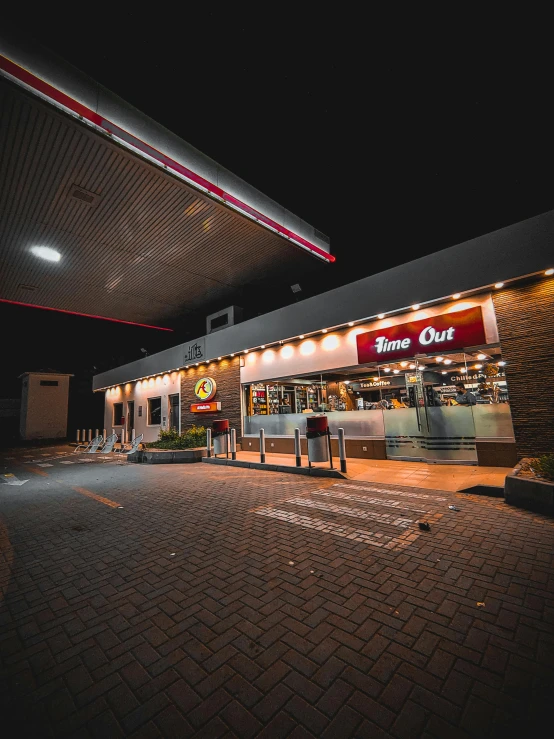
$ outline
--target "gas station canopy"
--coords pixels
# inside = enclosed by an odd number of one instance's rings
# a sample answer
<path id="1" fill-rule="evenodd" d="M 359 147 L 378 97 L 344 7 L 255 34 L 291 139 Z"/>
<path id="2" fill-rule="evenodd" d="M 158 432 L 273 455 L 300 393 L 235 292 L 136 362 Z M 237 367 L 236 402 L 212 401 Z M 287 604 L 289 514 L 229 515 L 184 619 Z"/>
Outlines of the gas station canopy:
<path id="1" fill-rule="evenodd" d="M 241 290 L 247 285 L 321 269 L 324 264 L 334 261 L 327 237 L 68 64 L 42 50 L 0 37 L 0 300 L 148 325 L 167 326 L 177 317 L 223 302 L 240 304 Z"/>

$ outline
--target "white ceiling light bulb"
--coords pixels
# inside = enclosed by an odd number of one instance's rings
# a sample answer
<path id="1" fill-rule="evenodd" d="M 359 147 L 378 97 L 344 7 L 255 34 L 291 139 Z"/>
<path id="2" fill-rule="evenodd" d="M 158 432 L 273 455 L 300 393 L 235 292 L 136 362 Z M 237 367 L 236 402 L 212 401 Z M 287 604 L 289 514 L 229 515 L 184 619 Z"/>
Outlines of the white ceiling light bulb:
<path id="1" fill-rule="evenodd" d="M 399 370 L 398 369 L 394 369 L 393 372 L 394 374 L 398 374 L 399 372 Z"/>
<path id="2" fill-rule="evenodd" d="M 400 366 L 404 368 L 404 367 L 408 366 L 408 362 L 404 361 L 400 363 Z"/>
<path id="3" fill-rule="evenodd" d="M 304 340 L 304 336 L 302 333 L 298 338 L 302 340 L 303 338 Z"/>
<path id="4" fill-rule="evenodd" d="M 354 321 L 353 323 L 352 321 L 348 323 L 348 326 L 352 327 L 354 325 Z"/>
<path id="5" fill-rule="evenodd" d="M 486 355 L 482 353 L 481 353 L 477 355 L 477 359 L 482 360 L 486 359 Z"/>
<path id="6" fill-rule="evenodd" d="M 452 360 L 447 358 L 448 359 L 444 359 L 444 364 L 446 365 L 450 365 L 452 362 Z"/>
<path id="7" fill-rule="evenodd" d="M 452 296 L 453 299 L 456 300 L 460 298 L 461 296 L 461 294 L 459 293 L 454 293 Z"/>
<path id="8" fill-rule="evenodd" d="M 498 366 L 505 366 L 506 364 L 506 362 L 504 361 L 500 361 L 496 364 L 498 364 Z"/>
<path id="9" fill-rule="evenodd" d="M 381 313 L 376 316 L 380 319 L 384 319 L 385 315 L 384 313 Z"/>
<path id="10" fill-rule="evenodd" d="M 416 303 L 411 306 L 413 310 L 418 310 L 420 308 L 420 304 L 418 304 Z"/>
<path id="11" fill-rule="evenodd" d="M 550 276 L 554 274 L 554 268 L 550 268 L 546 270 L 544 274 L 547 276 Z"/>
<path id="12" fill-rule="evenodd" d="M 475 369 L 481 369 L 483 365 L 479 363 L 478 363 L 474 365 Z"/>
<path id="13" fill-rule="evenodd" d="M 416 365 L 414 364 L 410 364 L 409 367 L 409 369 L 413 370 L 416 369 Z"/>
<path id="14" fill-rule="evenodd" d="M 437 363 L 443 362 L 444 358 L 445 357 L 440 356 L 438 356 L 434 358 Z"/>
<path id="15" fill-rule="evenodd" d="M 61 254 L 55 250 L 49 247 L 39 246 L 33 246 L 30 250 L 34 255 L 45 260 L 55 262 L 59 262 L 61 258 Z"/>
<path id="16" fill-rule="evenodd" d="M 323 329 L 322 332 L 322 333 L 326 334 L 324 333 L 327 333 L 327 329 Z"/>
<path id="17" fill-rule="evenodd" d="M 445 375 L 448 373 L 445 371 L 441 371 L 441 374 Z"/>
<path id="18" fill-rule="evenodd" d="M 265 345 L 261 345 L 260 349 L 261 347 L 261 349 L 265 349 Z"/>
<path id="19" fill-rule="evenodd" d="M 391 368 L 389 367 L 385 367 L 384 369 L 384 373 L 385 372 L 387 373 L 391 371 Z"/>
<path id="20" fill-rule="evenodd" d="M 497 289 L 503 288 L 504 284 L 503 282 L 498 282 L 493 286 Z"/>

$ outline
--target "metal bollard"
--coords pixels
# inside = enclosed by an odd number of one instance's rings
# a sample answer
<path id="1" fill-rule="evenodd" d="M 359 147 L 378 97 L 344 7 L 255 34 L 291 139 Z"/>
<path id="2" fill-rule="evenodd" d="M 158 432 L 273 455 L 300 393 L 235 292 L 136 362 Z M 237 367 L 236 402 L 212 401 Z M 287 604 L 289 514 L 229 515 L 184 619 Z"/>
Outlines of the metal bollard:
<path id="1" fill-rule="evenodd" d="M 236 429 L 232 428 L 230 430 L 231 452 L 231 456 L 232 460 L 236 460 L 237 451 L 236 448 Z"/>
<path id="2" fill-rule="evenodd" d="M 260 439 L 260 459 L 261 463 L 265 463 L 266 459 L 264 458 L 266 457 L 265 450 L 265 433 L 264 429 L 260 429 L 259 435 Z"/>
<path id="3" fill-rule="evenodd" d="M 345 438 L 344 429 L 339 427 L 338 432 L 338 442 L 339 450 L 340 468 L 341 472 L 346 473 L 347 471 L 346 457 Z"/>
<path id="4" fill-rule="evenodd" d="M 98 437 L 99 433 L 99 429 L 95 429 L 95 437 Z"/>
<path id="5" fill-rule="evenodd" d="M 80 431 L 81 430 L 77 429 L 76 436 L 76 442 L 79 443 L 80 441 Z"/>
<path id="6" fill-rule="evenodd" d="M 88 440 L 89 442 L 92 441 L 92 429 L 89 428 L 88 431 Z"/>
<path id="7" fill-rule="evenodd" d="M 85 443 L 86 439 L 86 431 L 83 427 L 81 438 L 82 438 L 82 442 Z"/>
<path id="8" fill-rule="evenodd" d="M 300 429 L 295 427 L 294 434 L 294 442 L 296 462 L 296 466 L 299 467 L 301 466 L 301 450 Z"/>
<path id="9" fill-rule="evenodd" d="M 106 430 L 104 427 L 103 432 L 103 437 L 104 439 L 108 438 L 106 436 Z"/>
<path id="10" fill-rule="evenodd" d="M 208 428 L 206 433 L 207 437 L 207 457 L 210 458 L 211 456 L 212 436 L 212 432 L 211 428 Z"/>
<path id="11" fill-rule="evenodd" d="M 134 441 L 136 434 L 136 432 L 134 428 L 133 428 L 131 432 L 131 441 Z"/>

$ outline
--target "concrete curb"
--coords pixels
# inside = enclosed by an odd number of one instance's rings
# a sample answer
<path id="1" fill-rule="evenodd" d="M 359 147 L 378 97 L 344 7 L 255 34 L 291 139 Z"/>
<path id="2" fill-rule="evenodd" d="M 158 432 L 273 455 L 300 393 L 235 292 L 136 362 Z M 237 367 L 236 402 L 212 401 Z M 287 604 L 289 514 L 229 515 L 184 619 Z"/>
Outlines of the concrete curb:
<path id="1" fill-rule="evenodd" d="M 316 468 L 298 467 L 285 465 L 265 464 L 254 462 L 250 462 L 239 460 L 233 460 L 225 458 L 203 457 L 201 461 L 205 463 L 212 464 L 256 469 L 308 476 L 337 478 L 342 479 L 348 479 L 346 475 L 336 470 Z"/>
<path id="2" fill-rule="evenodd" d="M 507 475 L 505 483 L 505 499 L 508 504 L 525 509 L 550 515 L 554 515 L 554 483 L 546 481 L 521 477 L 514 475 Z"/>
<path id="3" fill-rule="evenodd" d="M 133 462 L 151 464 L 176 464 L 197 463 L 202 461 L 206 451 L 205 447 L 182 450 L 147 450 L 139 451 L 127 456 L 128 462 Z"/>

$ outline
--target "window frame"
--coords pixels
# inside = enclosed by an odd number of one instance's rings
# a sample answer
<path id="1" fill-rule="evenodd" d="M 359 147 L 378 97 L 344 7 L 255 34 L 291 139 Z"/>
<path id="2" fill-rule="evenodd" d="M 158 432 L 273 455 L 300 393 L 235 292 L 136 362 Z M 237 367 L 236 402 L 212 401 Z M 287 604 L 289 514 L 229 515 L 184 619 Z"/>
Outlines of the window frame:
<path id="1" fill-rule="evenodd" d="M 147 426 L 152 427 L 161 426 L 162 418 L 162 396 L 154 396 L 146 399 L 147 401 Z M 158 400 L 159 402 L 159 409 L 160 419 L 158 423 L 151 423 L 151 401 Z"/>
<path id="2" fill-rule="evenodd" d="M 123 427 L 124 424 L 121 423 L 121 419 L 124 418 L 123 406 L 124 406 L 123 402 L 117 402 L 113 404 L 112 411 L 112 425 L 115 429 L 115 427 Z M 121 406 L 121 413 L 118 417 L 118 422 L 116 423 L 115 409 L 118 405 Z"/>

